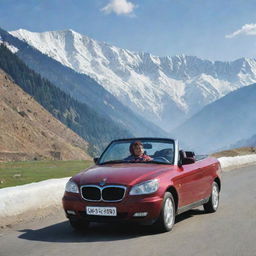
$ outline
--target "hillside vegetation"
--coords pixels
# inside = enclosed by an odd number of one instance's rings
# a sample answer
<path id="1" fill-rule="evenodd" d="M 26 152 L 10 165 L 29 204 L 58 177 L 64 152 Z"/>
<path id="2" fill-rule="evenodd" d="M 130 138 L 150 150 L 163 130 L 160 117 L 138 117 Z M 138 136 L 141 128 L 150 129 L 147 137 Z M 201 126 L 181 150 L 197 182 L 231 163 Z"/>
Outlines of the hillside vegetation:
<path id="1" fill-rule="evenodd" d="M 13 82 L 9 76 L 4 71 L 0 69 L 0 161 L 10 161 L 33 160 L 45 159 L 64 160 L 81 160 L 90 159 L 87 153 L 88 147 L 88 142 L 87 142 L 55 118 L 29 95 Z"/>
<path id="2" fill-rule="evenodd" d="M 0 46 L 0 67 L 11 76 L 15 83 L 19 85 L 23 90 L 29 94 L 55 117 L 91 144 L 88 152 L 92 155 L 97 154 L 112 140 L 116 138 L 132 136 L 127 130 L 118 127 L 114 122 L 103 117 L 98 114 L 92 109 L 85 104 L 81 103 L 74 99 L 69 95 L 65 93 L 51 83 L 29 68 L 15 55 L 2 44 Z"/>

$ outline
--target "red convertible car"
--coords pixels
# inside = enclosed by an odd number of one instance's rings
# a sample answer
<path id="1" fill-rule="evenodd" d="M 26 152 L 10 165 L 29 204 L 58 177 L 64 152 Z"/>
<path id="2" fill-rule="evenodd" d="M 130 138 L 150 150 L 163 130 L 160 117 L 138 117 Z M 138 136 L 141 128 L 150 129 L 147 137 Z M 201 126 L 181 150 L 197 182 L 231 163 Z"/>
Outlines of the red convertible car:
<path id="1" fill-rule="evenodd" d="M 133 221 L 156 226 L 161 231 L 170 231 L 175 223 L 175 216 L 190 209 L 203 205 L 205 212 L 215 212 L 219 204 L 219 195 L 221 187 L 221 182 L 220 175 L 221 169 L 220 164 L 217 159 L 210 157 L 198 159 L 193 152 L 186 152 L 179 149 L 178 141 L 173 139 L 151 138 L 136 138 L 132 139 L 124 139 L 112 141 L 102 154 L 100 158 L 95 158 L 95 166 L 81 172 L 71 178 L 66 185 L 65 192 L 63 199 L 63 207 L 72 227 L 76 229 L 84 229 L 88 226 L 90 222 Z"/>

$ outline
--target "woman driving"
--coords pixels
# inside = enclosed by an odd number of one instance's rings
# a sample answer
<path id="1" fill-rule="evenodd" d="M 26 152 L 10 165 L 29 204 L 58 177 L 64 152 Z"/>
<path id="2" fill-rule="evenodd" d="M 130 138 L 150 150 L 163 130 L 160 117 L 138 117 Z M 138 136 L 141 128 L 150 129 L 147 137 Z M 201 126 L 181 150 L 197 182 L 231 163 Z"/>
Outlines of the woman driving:
<path id="1" fill-rule="evenodd" d="M 152 158 L 144 153 L 144 149 L 142 143 L 140 141 L 136 141 L 132 143 L 131 143 L 129 148 L 131 155 L 123 160 L 126 160 L 124 161 L 138 162 L 149 161 L 153 160 Z"/>

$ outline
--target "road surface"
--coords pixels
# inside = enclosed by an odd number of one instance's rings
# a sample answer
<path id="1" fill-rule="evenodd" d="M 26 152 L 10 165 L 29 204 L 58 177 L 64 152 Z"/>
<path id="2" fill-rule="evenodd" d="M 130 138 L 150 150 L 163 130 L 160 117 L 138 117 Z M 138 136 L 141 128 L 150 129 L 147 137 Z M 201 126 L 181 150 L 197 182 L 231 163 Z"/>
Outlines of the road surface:
<path id="1" fill-rule="evenodd" d="M 100 255 L 119 256 L 127 255 L 132 256 L 168 256 L 187 256 L 192 255 L 201 256 L 256 256 L 256 166 L 251 166 L 230 171 L 223 174 L 221 197 L 220 202 L 220 206 L 217 212 L 212 214 L 205 214 L 201 207 L 178 216 L 174 228 L 171 232 L 159 234 L 155 233 L 148 227 L 141 227 L 128 225 L 114 224 L 93 224 L 91 228 L 83 234 L 79 234 L 73 231 L 69 225 L 62 211 L 50 216 L 0 230 L 0 256 L 42 256 L 77 255 L 96 256 Z"/>

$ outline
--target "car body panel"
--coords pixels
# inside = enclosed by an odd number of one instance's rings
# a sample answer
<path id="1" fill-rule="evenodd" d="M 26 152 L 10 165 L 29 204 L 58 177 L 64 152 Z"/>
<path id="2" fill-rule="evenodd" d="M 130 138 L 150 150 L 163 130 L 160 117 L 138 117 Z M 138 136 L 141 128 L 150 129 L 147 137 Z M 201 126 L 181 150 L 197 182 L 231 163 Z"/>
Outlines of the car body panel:
<path id="1" fill-rule="evenodd" d="M 130 186 L 148 179 L 153 179 L 157 176 L 164 172 L 169 171 L 171 172 L 174 168 L 173 166 L 167 165 L 154 164 L 142 163 L 122 163 L 120 164 L 115 164 L 97 165 L 92 167 L 85 171 L 81 172 L 72 179 L 77 182 L 76 183 L 80 185 L 85 184 L 98 184 L 104 179 L 106 179 L 106 185 L 109 184 L 129 185 Z"/>

